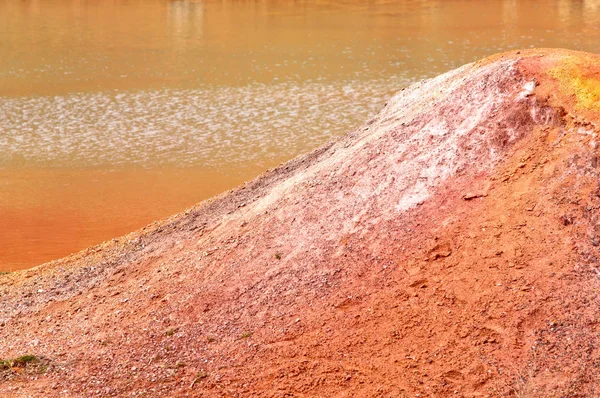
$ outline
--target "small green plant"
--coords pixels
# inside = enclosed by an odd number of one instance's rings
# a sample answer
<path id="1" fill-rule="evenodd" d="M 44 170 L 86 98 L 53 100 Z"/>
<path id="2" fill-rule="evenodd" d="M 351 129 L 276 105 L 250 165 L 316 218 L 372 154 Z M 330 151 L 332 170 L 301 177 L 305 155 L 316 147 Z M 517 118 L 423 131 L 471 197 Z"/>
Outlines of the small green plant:
<path id="1" fill-rule="evenodd" d="M 208 336 L 207 338 L 207 342 L 211 343 L 216 341 L 216 338 L 212 337 L 213 336 Z"/>
<path id="2" fill-rule="evenodd" d="M 30 374 L 38 374 L 45 373 L 48 369 L 49 361 L 44 358 L 40 358 L 34 355 L 24 355 L 13 359 L 3 360 L 0 359 L 0 380 L 12 374 L 19 374 L 24 372 Z"/>
<path id="3" fill-rule="evenodd" d="M 12 366 L 15 367 L 23 367 L 27 365 L 27 363 L 35 363 L 39 362 L 39 358 L 34 355 L 24 355 L 17 358 L 12 361 Z"/>
<path id="4" fill-rule="evenodd" d="M 240 337 L 243 339 L 249 338 L 252 334 L 251 332 L 245 332 L 243 333 L 242 333 Z"/>
<path id="5" fill-rule="evenodd" d="M 275 256 L 276 259 L 279 260 L 283 257 L 281 255 L 280 253 L 276 253 Z"/>

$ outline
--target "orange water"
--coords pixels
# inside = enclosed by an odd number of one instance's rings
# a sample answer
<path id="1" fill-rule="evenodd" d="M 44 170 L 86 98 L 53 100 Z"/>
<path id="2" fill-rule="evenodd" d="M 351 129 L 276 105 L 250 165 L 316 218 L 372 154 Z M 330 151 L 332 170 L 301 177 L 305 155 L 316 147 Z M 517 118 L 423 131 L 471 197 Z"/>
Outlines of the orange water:
<path id="1" fill-rule="evenodd" d="M 0 270 L 16 270 L 51 260 L 130 231 L 236 185 L 281 162 L 317 146 L 356 127 L 383 105 L 390 95 L 415 80 L 429 77 L 493 53 L 526 47 L 561 47 L 600 52 L 600 3 L 596 1 L 493 0 L 487 1 L 398 1 L 232 1 L 0 0 Z"/>
<path id="2" fill-rule="evenodd" d="M 212 196 L 239 184 L 263 170 L 259 168 L 229 174 L 216 172 L 212 170 L 190 169 L 134 170 L 105 171 L 68 169 L 62 170 L 0 170 L 0 178 L 2 189 L 0 193 L 0 241 L 2 245 L 0 254 L 4 264 L 1 269 L 11 271 L 44 262 L 139 228 L 150 222 L 178 212 L 195 203 L 198 199 Z"/>

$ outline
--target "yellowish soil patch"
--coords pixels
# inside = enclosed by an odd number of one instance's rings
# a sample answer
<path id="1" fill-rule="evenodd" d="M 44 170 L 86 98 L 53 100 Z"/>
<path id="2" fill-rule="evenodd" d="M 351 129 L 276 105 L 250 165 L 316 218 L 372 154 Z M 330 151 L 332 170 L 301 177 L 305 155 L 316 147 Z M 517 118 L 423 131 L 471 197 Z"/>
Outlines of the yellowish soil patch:
<path id="1" fill-rule="evenodd" d="M 581 63 L 581 57 L 569 57 L 558 66 L 549 70 L 548 74 L 557 80 L 562 93 L 571 93 L 575 95 L 576 102 L 575 106 L 579 109 L 583 109 L 593 111 L 600 111 L 600 81 L 597 77 L 597 74 L 592 74 L 590 66 L 585 63 Z"/>

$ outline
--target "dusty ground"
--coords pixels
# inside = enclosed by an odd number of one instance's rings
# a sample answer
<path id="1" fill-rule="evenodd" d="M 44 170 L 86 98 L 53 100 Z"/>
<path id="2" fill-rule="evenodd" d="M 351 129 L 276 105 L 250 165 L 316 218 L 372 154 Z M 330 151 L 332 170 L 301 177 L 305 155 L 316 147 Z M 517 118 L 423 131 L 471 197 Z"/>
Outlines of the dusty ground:
<path id="1" fill-rule="evenodd" d="M 41 267 L 0 277 L 0 359 L 12 359 L 26 354 L 38 356 L 45 366 L 11 368 L 0 373 L 1 397 L 189 396 L 204 397 L 359 397 L 446 396 L 589 397 L 600 395 L 600 300 L 600 178 L 598 148 L 600 105 L 600 56 L 559 50 L 535 50 L 497 55 L 405 89 L 392 99 L 377 117 L 344 138 L 267 173 L 256 180 L 138 232 Z"/>

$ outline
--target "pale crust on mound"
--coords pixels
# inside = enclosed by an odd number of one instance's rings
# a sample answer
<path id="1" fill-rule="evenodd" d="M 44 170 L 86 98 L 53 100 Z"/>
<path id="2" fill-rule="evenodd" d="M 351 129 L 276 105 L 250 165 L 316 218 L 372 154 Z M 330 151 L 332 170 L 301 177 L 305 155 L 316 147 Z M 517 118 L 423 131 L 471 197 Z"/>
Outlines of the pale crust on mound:
<path id="1" fill-rule="evenodd" d="M 600 60 L 598 56 L 563 50 L 544 49 L 500 54 L 409 87 L 392 98 L 377 117 L 341 139 L 271 171 L 241 187 L 125 237 L 32 270 L 0 276 L 0 360 L 31 353 L 51 362 L 45 374 L 15 374 L 0 381 L 0 396 L 191 396 L 206 397 L 363 396 L 595 396 L 600 394 L 599 364 L 600 268 L 600 180 L 597 136 Z"/>

